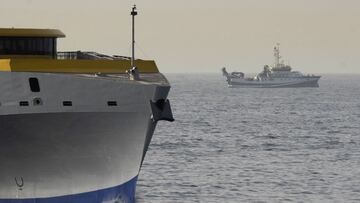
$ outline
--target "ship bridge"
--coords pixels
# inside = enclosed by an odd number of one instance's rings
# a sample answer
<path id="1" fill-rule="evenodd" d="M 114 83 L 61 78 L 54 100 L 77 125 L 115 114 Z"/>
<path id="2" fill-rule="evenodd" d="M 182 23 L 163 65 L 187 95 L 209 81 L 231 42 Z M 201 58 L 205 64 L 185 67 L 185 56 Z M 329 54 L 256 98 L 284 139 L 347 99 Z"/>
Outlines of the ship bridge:
<path id="1" fill-rule="evenodd" d="M 40 57 L 55 58 L 57 50 L 57 38 L 64 37 L 66 35 L 59 30 L 53 29 L 30 29 L 0 28 L 0 57 L 2 58 L 29 57 Z"/>

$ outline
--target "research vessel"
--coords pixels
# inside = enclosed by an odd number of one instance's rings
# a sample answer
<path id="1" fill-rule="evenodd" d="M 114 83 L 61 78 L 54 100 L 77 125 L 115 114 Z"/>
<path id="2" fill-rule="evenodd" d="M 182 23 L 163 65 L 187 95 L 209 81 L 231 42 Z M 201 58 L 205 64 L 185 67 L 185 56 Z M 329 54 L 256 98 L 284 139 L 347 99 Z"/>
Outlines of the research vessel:
<path id="1" fill-rule="evenodd" d="M 134 55 L 134 31 L 132 36 L 133 48 L 132 57 L 111 56 L 94 52 L 75 51 L 71 52 L 57 52 L 57 38 L 66 37 L 60 30 L 51 29 L 1 28 L 0 33 L 0 164 L 0 203 L 81 203 L 134 202 L 137 178 L 157 122 L 162 120 L 173 121 L 168 95 L 170 85 L 166 78 L 159 71 L 154 61 L 137 59 Z M 137 13 L 135 6 L 131 12 L 134 26 L 134 18 Z"/>
<path id="2" fill-rule="evenodd" d="M 222 72 L 225 77 L 229 87 L 245 87 L 268 88 L 293 87 L 319 87 L 318 82 L 321 76 L 312 75 L 308 74 L 306 75 L 298 71 L 292 71 L 291 65 L 287 65 L 281 60 L 279 44 L 274 47 L 274 52 L 275 62 L 273 66 L 265 65 L 263 71 L 254 77 L 249 77 L 247 78 L 243 72 L 236 72 L 228 73 L 225 67 L 222 68 Z"/>

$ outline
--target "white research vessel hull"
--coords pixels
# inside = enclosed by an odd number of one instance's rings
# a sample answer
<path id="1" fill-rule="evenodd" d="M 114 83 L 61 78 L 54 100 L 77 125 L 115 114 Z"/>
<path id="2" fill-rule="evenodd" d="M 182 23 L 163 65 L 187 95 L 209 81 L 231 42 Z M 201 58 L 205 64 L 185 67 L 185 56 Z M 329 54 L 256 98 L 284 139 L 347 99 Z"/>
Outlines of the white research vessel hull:
<path id="1" fill-rule="evenodd" d="M 320 76 L 306 76 L 299 78 L 295 78 L 276 80 L 277 79 L 269 80 L 250 80 L 243 78 L 234 78 L 228 77 L 227 80 L 229 87 L 244 87 L 249 88 L 247 87 L 260 88 L 282 88 L 310 87 L 319 87 L 318 81 L 320 78 Z"/>
<path id="2" fill-rule="evenodd" d="M 132 81 L 124 74 L 119 74 L 98 76 L 86 74 L 26 73 L 22 72 L 0 72 L 0 140 L 0 203 L 25 203 L 104 202 L 134 202 L 136 182 L 145 153 L 154 131 L 156 123 L 152 117 L 151 101 L 166 100 L 170 86 L 164 76 L 160 73 L 140 74 L 142 81 Z M 30 91 L 28 79 L 31 77 L 39 79 L 41 91 L 36 93 Z M 20 101 L 29 101 L 29 106 L 19 106 Z M 108 106 L 107 101 L 117 101 L 117 106 Z M 73 106 L 64 106 L 62 101 L 71 101 Z M 35 100 L 41 98 L 41 104 L 35 104 Z"/>

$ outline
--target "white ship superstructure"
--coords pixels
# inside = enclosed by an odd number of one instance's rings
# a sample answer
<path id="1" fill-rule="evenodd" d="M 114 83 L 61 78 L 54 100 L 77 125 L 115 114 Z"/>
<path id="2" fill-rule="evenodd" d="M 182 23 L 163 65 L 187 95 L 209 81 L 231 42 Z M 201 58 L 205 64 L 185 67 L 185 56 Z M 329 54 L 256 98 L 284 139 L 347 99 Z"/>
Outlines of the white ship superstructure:
<path id="1" fill-rule="evenodd" d="M 11 29 L 0 29 L 0 189 L 0 203 L 70 203 L 130 202 L 134 202 L 137 177 L 158 120 L 173 120 L 169 102 L 167 98 L 170 86 L 166 78 L 158 71 L 155 62 L 126 57 L 104 55 L 93 52 L 56 52 L 56 39 L 65 35 L 58 30 L 40 29 Z"/>
<path id="2" fill-rule="evenodd" d="M 274 48 L 274 52 L 275 62 L 273 66 L 265 65 L 263 71 L 252 78 L 246 78 L 244 73 L 240 72 L 233 72 L 229 74 L 226 70 L 226 68 L 222 69 L 223 74 L 227 79 L 228 85 L 231 87 L 259 87 L 263 88 L 270 87 L 268 88 L 283 87 L 319 87 L 318 82 L 321 76 L 309 75 L 305 75 L 298 71 L 292 71 L 292 69 L 289 65 L 285 65 L 283 61 L 279 61 L 281 60 L 279 44 Z"/>

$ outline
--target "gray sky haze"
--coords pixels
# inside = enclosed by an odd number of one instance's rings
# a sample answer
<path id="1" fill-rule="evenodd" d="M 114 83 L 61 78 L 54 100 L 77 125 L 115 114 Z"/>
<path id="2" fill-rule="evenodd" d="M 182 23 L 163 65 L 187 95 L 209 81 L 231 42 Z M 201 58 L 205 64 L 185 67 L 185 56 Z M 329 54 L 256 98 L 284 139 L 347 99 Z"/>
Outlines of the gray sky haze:
<path id="1" fill-rule="evenodd" d="M 230 70 L 236 70 L 248 73 L 260 72 L 264 64 L 273 64 L 273 47 L 279 41 L 282 56 L 294 69 L 307 73 L 360 73 L 360 1 L 354 0 L 233 0 L 218 1 L 200 0 L 195 1 L 185 0 L 180 1 L 168 0 L 139 0 L 135 1 L 121 0 L 64 0 L 60 1 L 50 0 L 0 0 L 2 5 L 0 9 L 0 27 L 15 27 L 56 28 L 61 30 L 68 36 L 64 39 L 60 39 L 58 47 L 62 50 L 74 50 L 95 51 L 109 54 L 130 55 L 131 18 L 130 13 L 131 6 L 136 2 L 139 14 L 136 18 L 137 57 L 156 60 L 160 70 L 165 73 L 174 72 L 220 72 L 220 68 L 225 66 Z"/>

